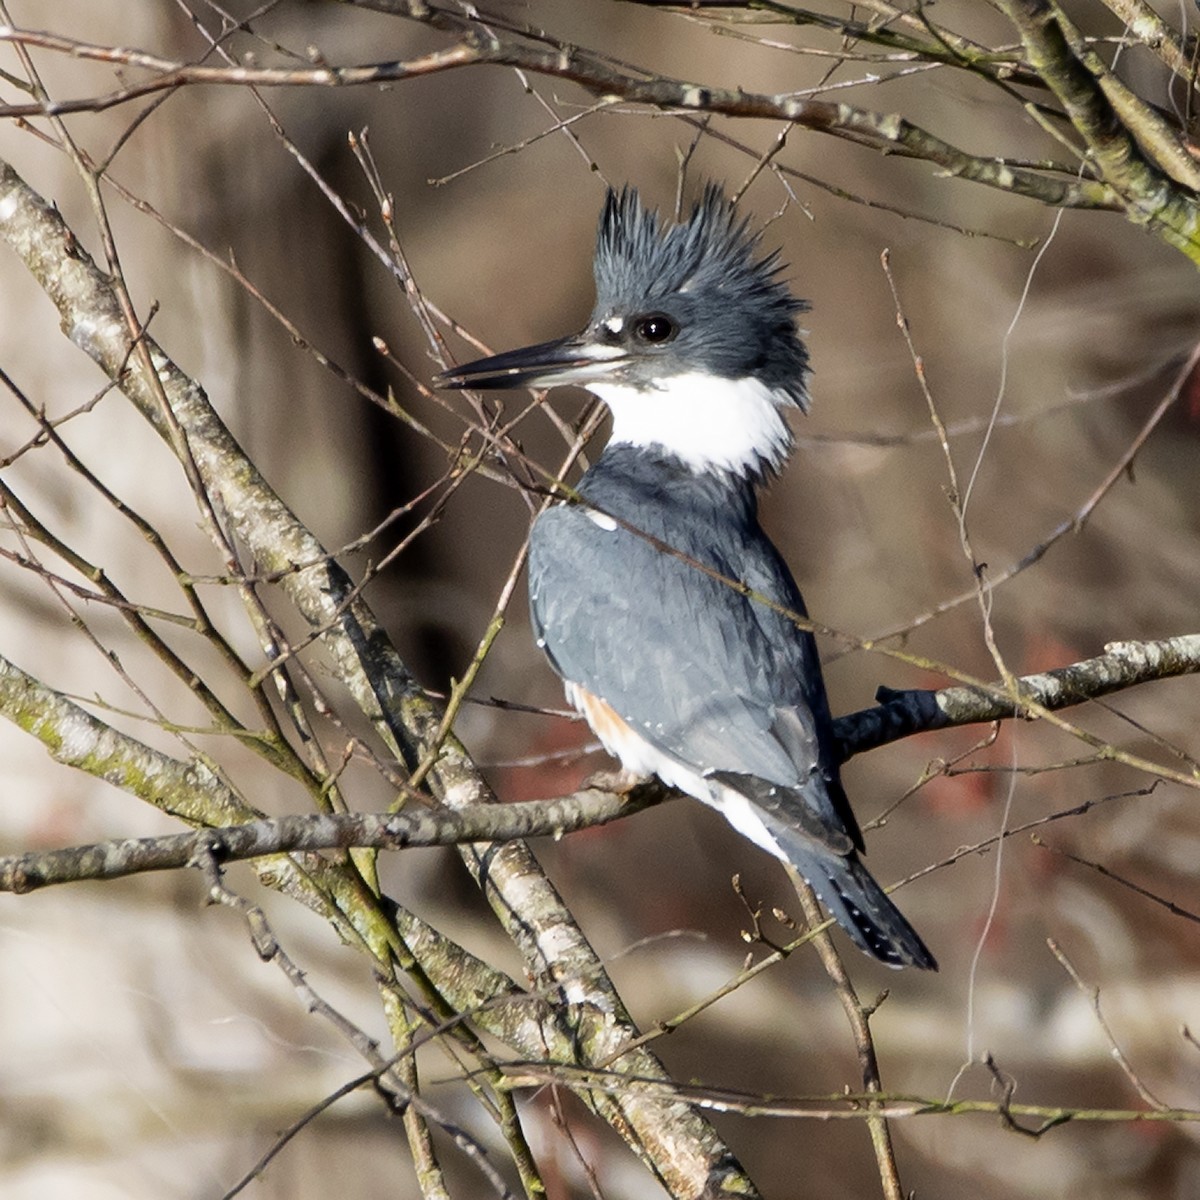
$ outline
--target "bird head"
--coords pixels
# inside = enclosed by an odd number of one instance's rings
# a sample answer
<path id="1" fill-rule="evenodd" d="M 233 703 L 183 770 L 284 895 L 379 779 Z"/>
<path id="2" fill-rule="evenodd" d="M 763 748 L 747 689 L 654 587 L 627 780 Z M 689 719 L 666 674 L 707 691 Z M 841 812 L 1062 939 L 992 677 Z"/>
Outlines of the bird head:
<path id="1" fill-rule="evenodd" d="M 635 188 L 608 191 L 600 221 L 594 263 L 596 302 L 587 326 L 577 334 L 490 357 L 445 371 L 436 379 L 437 386 L 457 388 L 547 387 L 574 383 L 591 391 L 608 404 L 614 419 L 612 441 L 651 448 L 679 457 L 691 469 L 756 474 L 778 469 L 790 448 L 792 438 L 780 411 L 793 406 L 807 410 L 807 353 L 795 326 L 796 315 L 807 308 L 780 279 L 782 266 L 776 253 L 759 254 L 760 235 L 752 232 L 717 185 L 709 184 L 685 221 L 665 224 L 656 211 L 643 207 Z"/>

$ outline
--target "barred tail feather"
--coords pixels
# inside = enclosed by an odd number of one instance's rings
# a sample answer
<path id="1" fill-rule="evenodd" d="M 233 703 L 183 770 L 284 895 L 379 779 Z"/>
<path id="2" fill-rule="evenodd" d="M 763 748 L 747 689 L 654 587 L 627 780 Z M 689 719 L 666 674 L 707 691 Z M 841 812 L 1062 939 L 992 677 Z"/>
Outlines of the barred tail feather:
<path id="1" fill-rule="evenodd" d="M 864 952 L 893 967 L 913 966 L 936 971 L 937 963 L 918 935 L 860 861 L 851 832 L 826 820 L 820 804 L 802 790 L 789 790 L 751 777 L 715 772 L 706 782 L 714 785 L 707 792 L 687 786 L 688 782 L 659 771 L 660 776 L 709 802 L 743 835 L 799 872 L 838 923 Z"/>
<path id="2" fill-rule="evenodd" d="M 833 917 L 863 951 L 892 967 L 913 966 L 935 971 L 938 964 L 919 936 L 854 853 L 846 857 L 824 853 L 798 838 L 781 838 L 775 831 L 787 858 L 809 884 Z"/>

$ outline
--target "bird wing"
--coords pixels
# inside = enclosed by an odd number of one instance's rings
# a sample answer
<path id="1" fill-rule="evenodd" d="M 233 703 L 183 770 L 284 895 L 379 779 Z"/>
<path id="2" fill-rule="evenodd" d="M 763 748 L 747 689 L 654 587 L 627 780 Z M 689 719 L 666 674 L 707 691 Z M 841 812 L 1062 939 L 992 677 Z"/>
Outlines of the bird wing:
<path id="1" fill-rule="evenodd" d="M 652 541 L 580 505 L 562 505 L 543 514 L 535 524 L 530 547 L 530 596 L 536 636 L 560 675 L 606 701 L 640 736 L 677 761 L 744 794 L 783 824 L 797 828 L 840 855 L 862 843 L 831 756 L 828 710 L 814 640 L 774 606 L 803 615 L 803 603 L 785 564 L 753 519 L 709 521 L 700 539 L 674 526 L 673 514 L 703 519 L 703 505 L 627 505 L 643 531 L 668 546 L 691 547 L 691 556 L 717 574 L 744 582 L 756 596 L 748 596 Z M 608 491 L 595 499 L 606 511 L 618 516 L 623 494 Z"/>

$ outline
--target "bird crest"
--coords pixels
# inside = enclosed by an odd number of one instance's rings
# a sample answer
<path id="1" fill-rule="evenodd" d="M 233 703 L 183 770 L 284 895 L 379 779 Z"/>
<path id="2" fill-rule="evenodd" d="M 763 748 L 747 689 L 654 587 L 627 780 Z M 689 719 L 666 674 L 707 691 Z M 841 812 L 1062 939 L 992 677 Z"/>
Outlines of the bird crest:
<path id="1" fill-rule="evenodd" d="M 704 345 L 697 348 L 712 370 L 727 366 L 728 377 L 752 373 L 788 401 L 807 411 L 807 354 L 795 327 L 795 315 L 808 309 L 808 304 L 793 295 L 781 277 L 784 267 L 777 250 L 760 255 L 761 232 L 753 232 L 718 185 L 710 182 L 685 221 L 666 224 L 657 211 L 643 206 L 636 187 L 608 191 L 599 226 L 594 267 L 598 314 L 654 310 L 682 310 L 686 325 L 703 337 Z"/>

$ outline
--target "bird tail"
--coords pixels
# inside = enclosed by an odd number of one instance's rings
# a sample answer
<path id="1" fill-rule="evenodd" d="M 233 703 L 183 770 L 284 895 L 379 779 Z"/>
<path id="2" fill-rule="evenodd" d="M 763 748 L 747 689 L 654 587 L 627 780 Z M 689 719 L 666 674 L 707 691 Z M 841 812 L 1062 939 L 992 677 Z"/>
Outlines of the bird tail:
<path id="1" fill-rule="evenodd" d="M 772 832 L 788 860 L 804 878 L 833 917 L 863 951 L 892 967 L 914 966 L 922 969 L 937 970 L 936 960 L 904 916 L 888 897 L 854 852 L 844 856 L 824 851 L 807 839 L 776 827 Z"/>

